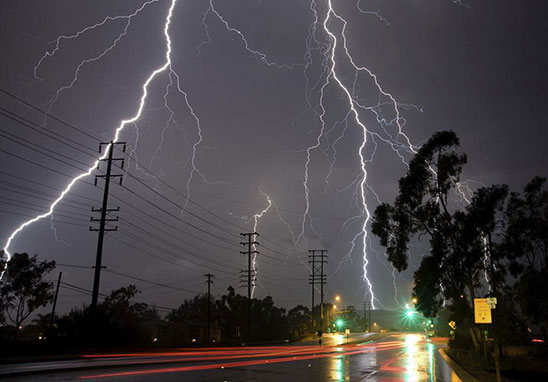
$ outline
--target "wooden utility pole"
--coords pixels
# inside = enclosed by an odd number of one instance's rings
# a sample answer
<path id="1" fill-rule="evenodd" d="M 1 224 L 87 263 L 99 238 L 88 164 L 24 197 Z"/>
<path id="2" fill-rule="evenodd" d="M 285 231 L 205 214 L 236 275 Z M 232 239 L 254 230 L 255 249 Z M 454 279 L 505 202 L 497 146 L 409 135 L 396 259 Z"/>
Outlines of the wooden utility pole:
<path id="1" fill-rule="evenodd" d="M 314 301 L 315 285 L 320 285 L 320 330 L 324 331 L 323 330 L 324 302 L 324 296 L 323 287 L 326 282 L 326 277 L 324 274 L 324 263 L 327 263 L 326 256 L 327 250 L 309 250 L 310 255 L 309 256 L 310 260 L 309 261 L 312 265 L 311 273 L 310 277 L 309 282 L 312 286 L 312 314 L 313 316 L 314 305 Z"/>
<path id="2" fill-rule="evenodd" d="M 53 304 L 52 309 L 50 320 L 48 328 L 51 334 L 51 331 L 54 319 L 55 312 L 58 296 L 60 285 L 62 274 L 62 272 L 60 272 L 59 275 Z"/>
<path id="3" fill-rule="evenodd" d="M 210 329 L 211 331 L 211 310 L 210 291 L 210 287 L 213 282 L 212 279 L 214 277 L 213 275 L 208 273 L 209 274 L 206 274 L 208 287 L 207 292 L 207 304 L 208 302 L 207 309 L 207 343 L 211 342 Z"/>
<path id="4" fill-rule="evenodd" d="M 248 239 L 246 242 L 240 242 L 240 244 L 247 247 L 247 251 L 241 251 L 240 253 L 248 256 L 247 282 L 248 296 L 248 309 L 247 329 L 248 331 L 247 336 L 248 344 L 251 340 L 251 301 L 252 279 L 252 263 L 251 256 L 260 253 L 252 248 L 260 243 L 254 240 L 255 236 L 259 236 L 259 234 L 255 232 L 252 233 L 241 233 L 240 235 Z M 253 282 L 254 283 L 256 275 L 254 273 Z"/>
<path id="5" fill-rule="evenodd" d="M 123 145 L 123 151 L 125 152 L 126 142 L 111 142 L 105 143 L 100 143 L 99 153 L 106 144 L 108 152 L 107 158 L 100 160 L 107 162 L 106 175 L 95 175 L 95 185 L 97 185 L 97 178 L 105 178 L 102 206 L 100 209 L 92 208 L 92 212 L 100 212 L 100 218 L 98 219 L 92 217 L 89 221 L 99 221 L 99 226 L 98 230 L 90 226 L 89 231 L 96 231 L 99 233 L 98 238 L 97 250 L 91 306 L 92 331 L 91 346 L 95 346 L 96 323 L 96 319 L 100 279 L 100 275 L 102 267 L 102 256 L 104 237 L 105 232 L 116 231 L 118 227 L 110 228 L 106 228 L 107 223 L 113 221 L 118 221 L 118 218 L 107 218 L 107 213 L 115 211 L 119 211 L 119 208 L 112 209 L 108 209 L 108 197 L 109 193 L 110 179 L 116 177 L 120 179 L 120 185 L 122 181 L 122 175 L 112 175 L 112 163 L 116 161 L 121 161 L 121 169 L 124 164 L 124 158 L 113 158 L 114 145 Z"/>

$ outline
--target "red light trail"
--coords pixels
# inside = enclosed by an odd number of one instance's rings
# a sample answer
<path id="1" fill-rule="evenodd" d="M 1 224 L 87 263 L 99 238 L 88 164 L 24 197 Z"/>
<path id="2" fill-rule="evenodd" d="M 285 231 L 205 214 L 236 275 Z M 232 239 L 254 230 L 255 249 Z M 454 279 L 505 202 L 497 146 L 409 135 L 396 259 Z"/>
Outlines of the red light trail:
<path id="1" fill-rule="evenodd" d="M 404 341 L 388 341 L 383 343 L 360 345 L 350 345 L 332 346 L 320 348 L 316 346 L 281 347 L 248 347 L 235 349 L 231 348 L 211 348 L 194 351 L 190 349 L 184 349 L 180 352 L 166 353 L 149 353 L 110 354 L 87 355 L 86 358 L 100 358 L 141 357 L 190 356 L 192 357 L 155 360 L 148 361 L 152 363 L 194 362 L 228 360 L 247 358 L 247 360 L 235 362 L 226 362 L 186 366 L 127 371 L 81 376 L 80 379 L 92 379 L 131 376 L 164 373 L 169 373 L 218 369 L 289 362 L 335 357 L 356 355 L 376 351 L 381 351 L 405 347 Z M 249 358 L 263 358 L 250 360 Z"/>

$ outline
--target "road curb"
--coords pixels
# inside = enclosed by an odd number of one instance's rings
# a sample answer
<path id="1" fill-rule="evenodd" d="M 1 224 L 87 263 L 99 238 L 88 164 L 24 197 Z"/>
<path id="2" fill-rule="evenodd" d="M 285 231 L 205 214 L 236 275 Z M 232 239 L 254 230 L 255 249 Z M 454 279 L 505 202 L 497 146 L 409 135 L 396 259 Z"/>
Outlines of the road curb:
<path id="1" fill-rule="evenodd" d="M 440 354 L 443 358 L 449 365 L 451 368 L 463 382 L 479 382 L 479 381 L 451 358 L 446 352 L 444 348 L 440 348 L 439 351 Z"/>

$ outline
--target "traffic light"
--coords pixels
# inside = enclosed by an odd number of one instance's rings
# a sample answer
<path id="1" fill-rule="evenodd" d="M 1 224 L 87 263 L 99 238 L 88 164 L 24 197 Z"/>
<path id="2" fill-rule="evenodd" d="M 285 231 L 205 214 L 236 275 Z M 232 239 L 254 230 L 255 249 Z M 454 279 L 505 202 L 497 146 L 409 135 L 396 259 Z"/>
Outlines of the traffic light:
<path id="1" fill-rule="evenodd" d="M 339 330 L 344 326 L 344 321 L 342 319 L 338 319 L 336 322 L 336 324 Z"/>
<path id="2" fill-rule="evenodd" d="M 412 318 L 415 312 L 412 310 L 407 310 L 406 313 L 407 317 L 411 318 L 411 316 Z"/>

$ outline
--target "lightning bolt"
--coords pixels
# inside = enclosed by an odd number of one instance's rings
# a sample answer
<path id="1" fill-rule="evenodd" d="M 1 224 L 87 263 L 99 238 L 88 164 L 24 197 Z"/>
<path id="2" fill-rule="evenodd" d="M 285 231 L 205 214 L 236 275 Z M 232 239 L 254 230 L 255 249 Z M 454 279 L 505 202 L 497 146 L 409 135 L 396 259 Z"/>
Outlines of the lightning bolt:
<path id="1" fill-rule="evenodd" d="M 343 258 L 340 265 L 345 261 L 351 260 L 351 254 L 356 248 L 359 239 L 363 253 L 363 277 L 373 307 L 376 300 L 367 272 L 369 262 L 368 255 L 368 225 L 371 217 L 367 201 L 368 190 L 378 197 L 367 181 L 367 171 L 366 164 L 372 162 L 376 152 L 378 140 L 388 144 L 404 164 L 408 165 L 404 154 L 415 154 L 416 150 L 409 138 L 402 130 L 406 120 L 400 116 L 400 108 L 422 110 L 417 106 L 398 103 L 393 96 L 382 88 L 376 75 L 369 69 L 356 64 L 347 46 L 346 30 L 347 22 L 334 8 L 331 0 L 326 0 L 327 10 L 322 23 L 318 14 L 316 1 L 312 0 L 309 6 L 315 18 L 309 29 L 305 59 L 307 66 L 311 64 L 312 50 L 323 49 L 323 58 L 322 65 L 325 69 L 316 82 L 312 82 L 305 73 L 307 90 L 306 95 L 307 103 L 320 122 L 319 132 L 314 143 L 305 149 L 304 177 L 302 185 L 304 190 L 305 204 L 298 241 L 304 237 L 307 221 L 315 234 L 310 212 L 309 170 L 312 152 L 320 147 L 323 139 L 328 137 L 338 124 L 344 123 L 344 128 L 331 145 L 333 155 L 325 181 L 324 194 L 329 186 L 329 178 L 333 173 L 336 160 L 336 145 L 343 137 L 348 127 L 348 120 L 351 115 L 363 134 L 363 139 L 358 151 L 361 174 L 345 189 L 355 186 L 354 200 L 362 213 L 343 223 L 343 229 L 350 220 L 362 219 L 361 230 L 352 238 L 349 252 Z M 333 83 L 342 91 L 348 106 L 348 111 L 343 120 L 335 123 L 331 129 L 326 130 L 324 98 L 327 87 Z M 362 72 L 372 79 L 379 94 L 378 104 L 369 106 L 363 104 L 356 95 L 357 81 Z M 354 80 L 351 87 L 345 85 L 338 72 L 338 64 L 336 56 L 338 48 L 342 49 L 345 58 L 355 70 Z M 360 117 L 359 110 L 373 112 L 386 138 L 379 133 L 368 129 Z M 361 13 L 375 16 L 385 24 L 390 25 L 378 12 L 365 11 L 357 1 L 357 7 Z M 342 23 L 342 29 L 339 33 L 342 43 L 331 28 L 333 20 Z M 320 42 L 316 35 L 317 29 L 322 29 L 328 37 L 328 44 Z M 312 105 L 311 94 L 319 86 L 319 99 L 317 108 Z M 387 106 L 393 111 L 395 117 L 388 119 L 383 116 L 382 108 Z M 368 137 L 371 137 L 374 148 L 367 158 L 365 154 Z M 389 133 L 386 127 L 395 126 L 397 130 L 396 137 Z"/>
<path id="2" fill-rule="evenodd" d="M 280 215 L 279 211 L 269 196 L 261 190 L 261 194 L 267 199 L 269 205 L 259 213 L 252 216 L 255 232 L 260 219 L 274 205 L 280 219 L 290 231 L 295 249 L 302 239 L 306 242 L 305 231 L 307 224 L 317 238 L 321 238 L 315 229 L 310 212 L 309 170 L 313 151 L 319 148 L 340 123 L 344 123 L 344 128 L 330 146 L 333 153 L 326 179 L 325 193 L 329 185 L 329 179 L 335 170 L 337 143 L 345 136 L 350 116 L 363 132 L 363 140 L 358 149 L 360 174 L 346 189 L 354 188 L 354 203 L 359 206 L 360 214 L 343 224 L 343 230 L 350 221 L 362 219 L 361 230 L 352 238 L 350 251 L 344 259 L 351 260 L 350 254 L 360 245 L 363 252 L 363 278 L 374 309 L 376 300 L 372 284 L 368 277 L 368 254 L 373 248 L 369 245 L 368 226 L 371 216 L 367 201 L 369 192 L 379 198 L 367 182 L 367 164 L 373 162 L 378 142 L 383 142 L 391 148 L 406 166 L 406 154 L 415 154 L 417 147 L 412 145 L 409 138 L 403 131 L 405 120 L 400 114 L 400 108 L 422 110 L 417 106 L 398 103 L 393 96 L 382 88 L 375 74 L 367 68 L 356 64 L 347 46 L 346 29 L 347 21 L 335 11 L 331 0 L 326 0 L 325 18 L 320 22 L 316 0 L 309 1 L 314 20 L 309 27 L 303 63 L 281 64 L 272 60 L 264 53 L 252 47 L 243 33 L 228 22 L 214 5 L 213 0 L 209 0 L 209 5 L 202 18 L 206 39 L 196 47 L 201 62 L 201 48 L 211 42 L 207 21 L 211 18 L 216 18 L 230 34 L 235 35 L 242 41 L 244 48 L 260 63 L 276 69 L 288 69 L 301 68 L 306 81 L 305 90 L 306 103 L 320 124 L 319 132 L 313 144 L 305 149 L 304 178 L 302 183 L 305 196 L 305 204 L 300 233 L 295 235 L 290 226 Z M 187 197 L 184 205 L 186 209 L 192 180 L 198 175 L 206 184 L 222 183 L 209 181 L 198 168 L 196 162 L 197 152 L 204 139 L 199 119 L 189 100 L 188 94 L 181 85 L 180 76 L 172 69 L 171 54 L 172 49 L 169 29 L 172 16 L 177 0 L 171 0 L 164 26 L 166 53 L 164 63 L 150 73 L 143 85 L 139 106 L 133 117 L 121 121 L 114 133 L 113 142 L 117 142 L 120 133 L 128 125 L 134 125 L 136 134 L 135 148 L 139 138 L 137 123 L 143 112 L 147 97 L 149 84 L 161 73 L 167 73 L 169 80 L 164 96 L 164 105 L 169 113 L 169 118 L 162 130 L 160 144 L 151 159 L 151 165 L 165 140 L 165 132 L 172 123 L 177 126 L 173 110 L 167 101 L 170 87 L 176 88 L 181 95 L 196 124 L 198 139 L 192 146 L 191 169 L 186 185 Z M 103 52 L 80 62 L 71 81 L 59 89 L 48 103 L 48 111 L 52 108 L 62 92 L 73 87 L 78 80 L 81 69 L 86 65 L 100 59 L 109 53 L 127 33 L 131 20 L 150 4 L 159 2 L 159 0 L 148 0 L 130 15 L 110 16 L 71 35 L 61 36 L 48 44 L 54 44 L 54 48 L 41 57 L 34 68 L 35 79 L 42 80 L 38 73 L 44 61 L 54 56 L 60 49 L 62 42 L 76 38 L 91 30 L 118 20 L 126 21 L 123 30 Z M 348 106 L 348 112 L 343 120 L 326 130 L 324 97 L 328 87 L 333 84 L 342 91 Z M 105 152 L 88 170 L 74 178 L 52 204 L 48 212 L 21 224 L 9 237 L 4 248 L 4 255 L 8 262 L 11 257 L 9 250 L 12 242 L 25 227 L 52 214 L 54 209 L 77 181 L 89 175 L 99 162 L 107 156 L 108 145 Z M 366 105 L 358 96 L 358 78 L 363 73 L 372 79 L 379 93 L 378 102 L 373 105 Z M 339 72 L 336 55 L 338 48 L 342 51 L 345 58 L 355 70 L 354 80 L 351 86 L 345 85 Z M 315 80 L 309 79 L 308 70 L 312 65 L 314 52 L 319 52 L 323 70 Z M 360 118 L 360 112 L 373 112 L 381 131 L 377 132 L 367 128 Z M 357 0 L 356 7 L 363 15 L 371 15 L 388 26 L 388 21 L 377 12 L 363 9 Z M 342 24 L 342 31 L 334 32 L 331 28 L 334 20 Z M 375 148 L 366 156 L 365 152 L 369 137 Z M 324 31 L 327 41 L 322 41 L 318 37 L 318 30 Z M 385 117 L 383 108 L 388 108 L 394 117 Z M 312 100 L 314 92 L 319 92 L 316 107 Z M 397 131 L 391 134 L 389 128 L 396 126 Z M 452 0 L 456 4 L 465 5 L 459 0 Z M 255 256 L 253 260 L 254 271 L 257 265 Z"/>
<path id="3" fill-rule="evenodd" d="M 47 103 L 48 107 L 47 111 L 50 112 L 53 106 L 58 99 L 62 92 L 72 88 L 78 80 L 81 69 L 86 65 L 95 61 L 99 60 L 104 57 L 115 48 L 121 39 L 126 35 L 131 24 L 132 19 L 142 11 L 147 6 L 160 0 L 150 0 L 145 2 L 145 3 L 130 15 L 116 16 L 115 17 L 107 16 L 103 21 L 87 27 L 72 35 L 58 37 L 55 41 L 55 48 L 50 52 L 46 52 L 38 61 L 34 68 L 34 77 L 39 80 L 43 79 L 38 76 L 38 72 L 45 59 L 53 57 L 59 51 L 61 42 L 77 38 L 89 31 L 100 27 L 112 21 L 125 20 L 126 22 L 122 32 L 118 35 L 111 45 L 102 52 L 94 57 L 86 59 L 80 62 L 76 69 L 72 80 L 66 85 L 59 88 L 51 99 Z"/>
<path id="4" fill-rule="evenodd" d="M 207 17 L 211 11 L 225 27 L 228 32 L 235 34 L 243 41 L 245 50 L 252 54 L 258 61 L 268 66 L 278 69 L 292 69 L 297 66 L 302 66 L 302 64 L 295 63 L 291 64 L 279 64 L 269 59 L 266 54 L 258 50 L 252 48 L 245 36 L 239 29 L 231 26 L 228 22 L 221 14 L 214 5 L 213 0 L 209 0 L 209 7 L 202 20 L 202 24 L 204 25 L 207 39 L 198 46 L 198 51 L 201 46 L 210 42 L 210 38 L 206 21 Z"/>
<path id="5" fill-rule="evenodd" d="M 260 193 L 265 197 L 268 203 L 267 207 L 266 207 L 260 212 L 253 215 L 251 219 L 252 219 L 254 224 L 253 227 L 253 232 L 257 232 L 258 224 L 260 219 L 269 211 L 273 204 L 270 196 L 265 193 L 260 189 Z M 253 286 L 251 294 L 252 298 L 256 287 L 257 273 L 257 253 L 255 253 L 252 260 L 253 280 Z M 252 244 L 253 251 L 257 251 L 257 247 L 256 244 Z"/>
<path id="6" fill-rule="evenodd" d="M 153 70 L 142 86 L 142 93 L 138 107 L 134 115 L 128 119 L 122 120 L 115 130 L 112 142 L 119 142 L 119 137 L 122 131 L 127 125 L 135 123 L 141 117 L 147 98 L 149 84 L 160 74 L 166 72 L 172 72 L 171 65 L 171 56 L 172 48 L 169 30 L 173 13 L 177 0 L 172 0 L 166 17 L 163 31 L 164 31 L 166 46 L 165 61 L 161 66 Z M 53 203 L 49 207 L 48 211 L 29 220 L 24 222 L 11 233 L 6 242 L 3 249 L 4 265 L 3 269 L 0 275 L 0 279 L 2 278 L 9 262 L 11 258 L 10 247 L 15 238 L 28 226 L 38 221 L 51 215 L 56 207 L 71 190 L 75 183 L 91 174 L 101 161 L 107 157 L 110 146 L 110 143 L 106 148 L 103 155 L 98 158 L 86 171 L 73 178 Z M 152 1 L 146 2 L 151 3 Z"/>
<path id="7" fill-rule="evenodd" d="M 314 227 L 310 213 L 310 199 L 309 174 L 312 152 L 320 147 L 324 138 L 336 128 L 336 124 L 326 132 L 325 116 L 327 111 L 324 105 L 324 97 L 327 87 L 333 82 L 342 90 L 348 103 L 349 111 L 343 122 L 346 124 L 351 113 L 357 125 L 363 130 L 363 140 L 358 151 L 361 174 L 349 187 L 356 184 L 355 201 L 359 196 L 361 215 L 353 218 L 363 218 L 361 230 L 353 238 L 348 256 L 354 250 L 360 237 L 363 254 L 363 275 L 373 307 L 376 300 L 373 291 L 373 287 L 367 275 L 368 257 L 368 225 L 371 216 L 367 204 L 367 189 L 379 198 L 367 182 L 367 174 L 366 163 L 372 162 L 376 151 L 377 139 L 389 145 L 404 164 L 408 166 L 404 154 L 416 154 L 417 150 L 403 130 L 406 121 L 400 114 L 400 108 L 422 110 L 418 106 L 398 103 L 394 97 L 382 88 L 375 74 L 366 67 L 358 66 L 349 51 L 345 32 L 347 23 L 335 10 L 331 0 L 326 0 L 327 10 L 322 24 L 320 20 L 316 0 L 311 0 L 309 7 L 315 18 L 309 28 L 304 58 L 303 73 L 306 81 L 305 101 L 320 123 L 319 131 L 313 144 L 305 149 L 306 157 L 304 168 L 303 184 L 305 203 L 300 232 L 297 236 L 295 242 L 306 241 L 305 234 L 307 223 L 315 236 L 321 238 Z M 278 64 L 268 58 L 266 54 L 251 47 L 243 33 L 229 24 L 214 6 L 213 0 L 209 0 L 210 5 L 202 20 L 207 38 L 198 48 L 210 42 L 206 19 L 210 13 L 215 14 L 229 32 L 236 34 L 242 41 L 246 50 L 262 63 L 277 68 L 293 69 L 301 64 Z M 340 45 L 335 33 L 330 28 L 331 18 L 341 22 L 343 26 L 341 31 L 342 47 L 346 58 L 355 70 L 354 82 L 351 90 L 343 82 L 337 71 L 336 49 Z M 375 105 L 369 106 L 362 104 L 356 94 L 356 85 L 360 73 L 365 73 L 372 79 L 379 93 L 379 102 Z M 361 120 L 358 110 L 373 112 L 385 136 L 368 129 Z M 314 82 L 308 76 L 308 69 L 312 65 L 313 51 L 320 51 L 323 57 L 321 64 L 324 70 Z M 336 156 L 336 145 L 344 135 L 346 128 L 332 144 L 333 157 L 326 180 L 326 190 L 329 185 L 329 176 L 333 173 Z M 387 25 L 390 23 L 377 12 L 365 11 L 357 1 L 357 8 L 361 13 L 374 16 Z M 374 149 L 369 157 L 364 157 L 368 136 L 370 136 L 374 145 Z M 389 120 L 383 116 L 382 108 L 387 106 L 392 110 L 395 116 Z M 320 27 L 330 39 L 327 43 L 321 41 L 316 37 Z M 319 99 L 317 107 L 313 106 L 312 95 L 319 87 Z M 397 129 L 396 137 L 389 133 L 387 128 L 395 125 Z M 292 125 L 303 115 L 305 110 L 293 120 Z M 397 288 L 395 288 L 395 299 L 397 302 Z M 394 286 L 395 276 L 392 271 Z M 457 0 L 452 0 L 457 3 L 462 3 Z"/>
<path id="8" fill-rule="evenodd" d="M 376 11 L 365 10 L 362 8 L 361 7 L 360 2 L 361 4 L 361 0 L 358 0 L 356 4 L 357 9 L 363 14 L 366 15 L 371 15 L 375 17 L 379 20 L 384 23 L 388 26 L 390 25 L 389 21 L 380 14 L 380 12 Z"/>
<path id="9" fill-rule="evenodd" d="M 261 187 L 259 187 L 259 191 L 266 200 L 268 205 L 261 210 L 261 211 L 251 216 L 239 216 L 227 211 L 230 216 L 242 220 L 247 224 L 253 222 L 253 232 L 257 232 L 259 223 L 261 218 L 270 211 L 272 207 L 275 211 L 277 216 L 280 221 L 287 229 L 292 239 L 293 246 L 293 250 L 297 252 L 297 245 L 295 235 L 290 225 L 282 216 L 275 202 L 270 195 L 263 191 Z M 257 280 L 258 269 L 257 254 L 254 254 L 252 261 L 253 280 L 252 297 L 254 294 L 255 289 L 258 283 Z M 298 256 L 297 259 L 299 263 L 308 269 L 309 268 L 308 264 L 304 262 Z M 254 243 L 252 247 L 254 251 L 257 251 L 257 247 Z M 269 241 L 273 243 L 270 239 Z"/>
<path id="10" fill-rule="evenodd" d="M 50 217 L 50 229 L 53 231 L 55 240 L 60 243 L 64 244 L 65 246 L 70 247 L 70 245 L 65 241 L 61 239 L 59 239 L 58 235 L 57 230 L 54 224 L 54 218 L 53 213 Z"/>
<path id="11" fill-rule="evenodd" d="M 330 37 L 332 44 L 330 57 L 331 65 L 331 71 L 329 76 L 322 89 L 329 84 L 329 77 L 335 81 L 346 96 L 349 108 L 352 112 L 356 123 L 359 125 L 363 132 L 363 141 L 359 148 L 358 152 L 360 160 L 362 173 L 362 179 L 360 183 L 360 188 L 363 205 L 364 218 L 361 232 L 363 253 L 363 276 L 368 288 L 371 303 L 374 310 L 375 297 L 372 284 L 368 277 L 367 270 L 367 266 L 369 262 L 367 254 L 367 226 L 370 219 L 370 214 L 367 206 L 366 193 L 365 189 L 366 187 L 367 171 L 364 156 L 363 154 L 367 140 L 368 129 L 360 119 L 358 112 L 353 101 L 352 94 L 342 82 L 337 73 L 335 55 L 338 43 L 337 37 L 329 28 L 329 22 L 332 16 L 343 22 L 342 37 L 343 35 L 343 47 L 347 56 L 354 67 L 358 70 L 368 70 L 359 68 L 355 65 L 346 46 L 346 40 L 345 33 L 346 21 L 337 14 L 332 5 L 332 0 L 327 0 L 328 10 L 325 18 L 323 22 L 323 27 L 325 31 Z M 358 236 L 357 234 L 352 241 L 353 247 Z M 321 110 L 325 110 L 323 106 Z M 323 133 L 323 126 L 321 133 Z M 323 95 L 321 101 L 323 101 Z"/>
<path id="12" fill-rule="evenodd" d="M 212 15 L 216 16 L 228 32 L 237 35 L 244 45 L 244 49 L 256 58 L 258 62 L 277 69 L 292 69 L 298 66 L 304 67 L 303 73 L 306 80 L 306 87 L 305 98 L 308 105 L 320 122 L 320 129 L 314 144 L 302 151 L 306 153 L 303 182 L 305 205 L 300 231 L 295 240 L 297 245 L 303 238 L 306 244 L 305 230 L 308 225 L 316 237 L 321 238 L 315 229 L 310 214 L 310 202 L 309 171 L 312 158 L 312 152 L 320 147 L 326 131 L 324 96 L 327 88 L 333 80 L 346 93 L 349 109 L 345 120 L 345 124 L 352 113 L 356 122 L 362 129 L 364 139 L 358 151 L 361 165 L 361 175 L 357 182 L 362 203 L 362 213 L 363 221 L 362 230 L 352 239 L 352 250 L 358 237 L 362 236 L 362 241 L 364 265 L 364 277 L 373 304 L 375 300 L 373 287 L 367 276 L 367 228 L 370 218 L 366 197 L 367 179 L 366 162 L 371 161 L 374 155 L 374 151 L 371 158 L 365 158 L 364 153 L 368 135 L 374 134 L 387 143 L 398 153 L 401 159 L 405 162 L 403 155 L 398 152 L 406 147 L 413 147 L 408 138 L 402 131 L 404 121 L 399 114 L 398 104 L 392 96 L 381 88 L 376 77 L 369 69 L 358 67 L 354 62 L 346 46 L 346 36 L 343 28 L 343 47 L 349 60 L 356 70 L 356 79 L 359 72 L 366 71 L 373 79 L 380 93 L 391 101 L 371 107 L 367 107 L 354 100 L 354 90 L 350 91 L 341 81 L 337 72 L 335 54 L 338 42 L 336 36 L 329 28 L 330 17 L 338 18 L 346 27 L 346 21 L 334 11 L 331 1 L 327 1 L 328 9 L 322 25 L 323 30 L 329 38 L 329 43 L 321 42 L 317 37 L 320 21 L 316 1 L 312 0 L 309 5 L 315 19 L 310 26 L 306 41 L 305 64 L 279 64 L 268 58 L 266 54 L 252 47 L 243 33 L 238 29 L 230 25 L 215 6 L 213 0 L 209 0 L 209 6 L 203 15 L 202 22 L 206 38 L 197 48 L 199 57 L 201 60 L 201 48 L 211 42 L 207 20 Z M 383 138 L 378 134 L 369 131 L 359 117 L 358 108 L 372 111 L 376 113 L 378 121 L 387 124 L 391 124 L 395 121 L 398 127 L 398 135 L 404 138 L 407 144 L 405 146 L 398 142 L 394 143 L 395 139 L 389 139 Z M 316 81 L 311 81 L 306 72 L 312 63 L 313 51 L 321 51 L 323 56 L 322 65 L 323 71 Z M 396 116 L 392 121 L 386 121 L 381 115 L 380 108 L 387 103 L 393 106 Z M 374 15 L 387 24 L 389 23 L 377 13 L 363 10 L 358 1 L 357 6 L 361 13 Z M 313 106 L 312 97 L 313 92 L 319 88 L 319 100 L 317 108 Z M 332 144 L 334 156 L 336 156 L 335 144 L 344 136 L 344 131 Z M 327 184 L 334 169 L 334 161 L 332 161 L 329 174 L 326 179 Z M 257 214 L 255 218 L 261 215 Z"/>

